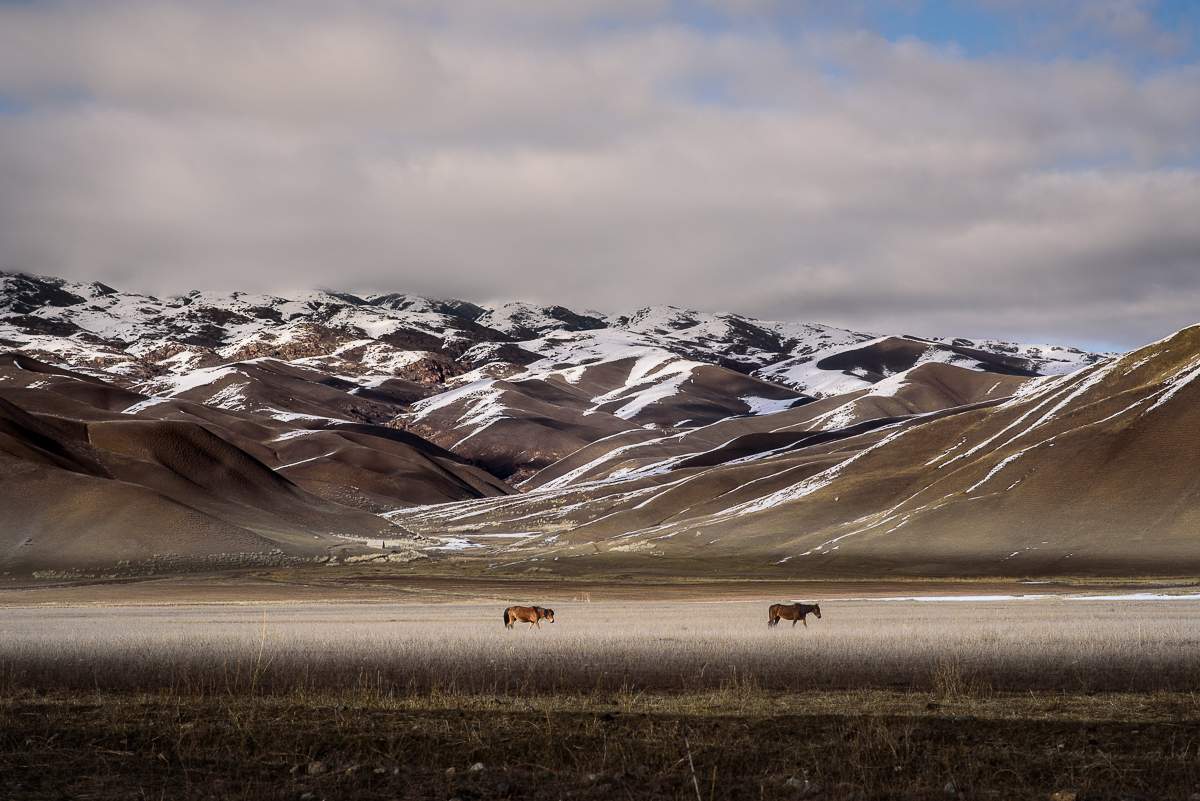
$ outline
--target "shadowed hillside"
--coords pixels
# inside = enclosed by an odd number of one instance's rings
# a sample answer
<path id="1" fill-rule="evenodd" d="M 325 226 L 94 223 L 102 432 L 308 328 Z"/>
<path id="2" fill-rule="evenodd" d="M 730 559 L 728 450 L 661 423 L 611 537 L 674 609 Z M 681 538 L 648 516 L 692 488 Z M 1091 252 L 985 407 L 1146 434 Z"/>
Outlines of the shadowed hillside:
<path id="1" fill-rule="evenodd" d="M 419 539 L 374 513 L 409 506 L 512 492 L 501 481 L 418 437 L 390 429 L 323 418 L 316 421 L 332 429 L 308 429 L 271 418 L 216 409 L 176 399 L 161 402 L 25 357 L 0 357 L 0 491 L 4 498 L 0 551 L 8 574 L 102 575 L 286 564 L 342 558 L 388 544 L 396 558 L 415 558 Z"/>

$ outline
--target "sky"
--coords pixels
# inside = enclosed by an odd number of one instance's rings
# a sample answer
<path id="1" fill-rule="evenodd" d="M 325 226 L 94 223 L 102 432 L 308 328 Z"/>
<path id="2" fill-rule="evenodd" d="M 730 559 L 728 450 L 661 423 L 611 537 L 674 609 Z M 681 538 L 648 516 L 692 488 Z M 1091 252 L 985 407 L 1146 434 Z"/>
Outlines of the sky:
<path id="1" fill-rule="evenodd" d="M 1050 342 L 1125 351 L 1200 321 L 1200 3 L 1195 0 L 727 0 L 409 0 L 0 0 L 0 270 L 91 281 L 161 296 L 203 289 L 285 293 L 319 287 L 359 293 L 408 292 L 491 304 L 519 300 L 620 314 L 656 303 L 884 333 Z"/>

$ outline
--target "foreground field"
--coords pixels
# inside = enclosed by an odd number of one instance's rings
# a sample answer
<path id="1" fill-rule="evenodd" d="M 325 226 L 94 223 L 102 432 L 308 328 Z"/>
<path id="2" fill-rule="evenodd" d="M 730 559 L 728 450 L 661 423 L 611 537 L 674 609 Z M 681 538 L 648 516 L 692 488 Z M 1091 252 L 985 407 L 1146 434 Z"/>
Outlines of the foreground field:
<path id="1" fill-rule="evenodd" d="M 1197 791 L 1200 718 L 1194 696 L 1175 693 L 1073 697 L 1050 694 L 962 695 L 920 692 L 858 691 L 783 693 L 729 689 L 686 694 L 614 693 L 500 695 L 443 693 L 383 697 L 370 690 L 281 696 L 81 693 L 18 694 L 0 713 L 2 793 L 13 798 L 333 799 L 624 798 L 948 798 L 947 786 L 966 798 L 1049 798 L 1053 792 L 1083 799 L 1187 798 Z"/>
<path id="2" fill-rule="evenodd" d="M 495 605 L 317 605 L 296 607 L 11 608 L 0 611 L 1 791 L 20 798 L 578 798 L 949 797 L 1046 798 L 1059 791 L 1082 798 L 1187 798 L 1200 790 L 1199 600 L 1046 598 L 1000 601 L 822 601 L 823 620 L 768 630 L 765 604 L 556 604 L 556 622 L 531 630 L 505 630 Z"/>
<path id="3" fill-rule="evenodd" d="M 335 689 L 367 683 L 381 693 L 447 691 L 483 693 L 720 689 L 745 686 L 774 691 L 875 688 L 928 690 L 947 677 L 993 691 L 1043 690 L 1081 692 L 1192 690 L 1200 686 L 1200 600 L 1059 597 L 1004 600 L 824 600 L 824 619 L 800 626 L 767 627 L 767 603 L 555 603 L 556 622 L 531 631 L 505 630 L 501 618 L 505 604 L 232 606 L 89 608 L 15 608 L 0 610 L 0 681 L 11 686 L 213 693 L 250 687 L 266 693 Z"/>

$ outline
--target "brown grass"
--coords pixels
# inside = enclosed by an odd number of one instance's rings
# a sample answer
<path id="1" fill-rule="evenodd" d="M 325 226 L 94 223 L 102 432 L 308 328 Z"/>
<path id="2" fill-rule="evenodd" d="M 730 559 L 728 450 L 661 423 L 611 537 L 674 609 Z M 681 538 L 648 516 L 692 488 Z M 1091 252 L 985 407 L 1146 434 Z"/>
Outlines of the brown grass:
<path id="1" fill-rule="evenodd" d="M 296 799 L 311 791 L 315 798 L 694 798 L 697 783 L 703 799 L 796 798 L 804 780 L 824 798 L 944 798 L 947 783 L 976 798 L 1045 798 L 1053 791 L 1076 789 L 1083 798 L 1189 797 L 1200 779 L 1195 750 L 1200 736 L 1196 696 L 1180 694 L 1073 696 L 1030 694 L 944 700 L 932 693 L 879 691 L 777 693 L 745 688 L 674 694 L 629 692 L 507 696 L 440 691 L 384 695 L 366 682 L 358 688 L 326 693 L 296 692 L 282 695 L 64 692 L 7 696 L 0 714 L 0 765 L 5 789 L 15 798 L 201 798 Z"/>
<path id="2" fill-rule="evenodd" d="M 765 604 L 682 604 L 646 611 L 617 604 L 555 605 L 557 623 L 532 630 L 504 630 L 500 607 L 350 605 L 260 609 L 233 606 L 117 609 L 9 609 L 0 611 L 0 793 L 25 798 L 363 798 L 697 798 L 831 798 L 947 798 L 946 783 L 972 798 L 1040 798 L 1072 788 L 1082 797 L 1187 797 L 1200 790 L 1200 719 L 1195 652 L 1197 601 L 1042 601 L 968 603 L 822 602 L 823 620 L 768 630 Z"/>
<path id="3" fill-rule="evenodd" d="M 10 609 L 0 611 L 0 689 L 54 688 L 211 693 L 221 691 L 279 693 L 339 689 L 369 681 L 383 692 L 429 692 L 439 688 L 500 695 L 623 688 L 666 691 L 752 687 L 773 691 L 874 688 L 935 691 L 944 696 L 1023 691 L 1190 691 L 1200 686 L 1200 600 L 1032 600 L 978 602 L 844 601 L 823 603 L 824 620 L 767 628 L 766 604 L 557 604 L 555 624 L 506 631 L 501 620 L 503 605 L 315 605 L 268 609 L 232 606 L 144 608 Z"/>

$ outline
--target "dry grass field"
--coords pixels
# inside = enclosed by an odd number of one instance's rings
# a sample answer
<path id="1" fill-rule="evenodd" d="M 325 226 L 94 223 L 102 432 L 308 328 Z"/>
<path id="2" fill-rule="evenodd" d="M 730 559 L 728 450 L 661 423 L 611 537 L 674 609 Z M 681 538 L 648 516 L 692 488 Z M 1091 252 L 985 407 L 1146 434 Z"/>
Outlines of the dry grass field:
<path id="1" fill-rule="evenodd" d="M 504 604 L 223 605 L 0 609 L 0 793 L 22 798 L 701 798 L 1050 798 L 1190 798 L 1200 788 L 1200 600 L 1072 598 L 952 601 L 822 600 L 823 619 L 769 629 L 764 603 L 554 603 L 556 623 L 507 631 L 500 620 Z"/>
<path id="2" fill-rule="evenodd" d="M 200 693 L 247 689 L 268 693 L 336 689 L 368 683 L 382 694 L 442 691 L 497 694 L 557 693 L 599 690 L 666 691 L 751 687 L 774 691 L 829 689 L 934 689 L 948 672 L 987 691 L 1051 691 L 1088 692 L 1190 690 L 1200 688 L 1200 600 L 1094 600 L 1072 597 L 1047 599 L 914 601 L 824 601 L 824 619 L 767 628 L 767 603 L 556 603 L 556 621 L 526 632 L 506 630 L 501 621 L 503 605 L 342 605 L 11 609 L 0 611 L 0 679 L 6 686 Z"/>

